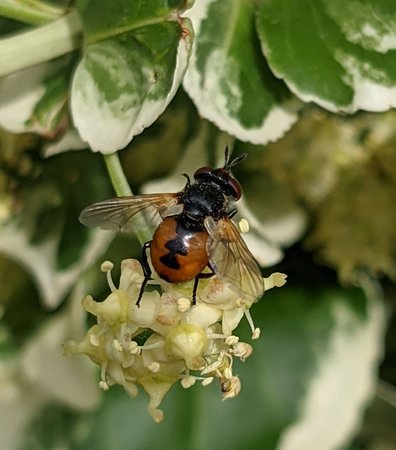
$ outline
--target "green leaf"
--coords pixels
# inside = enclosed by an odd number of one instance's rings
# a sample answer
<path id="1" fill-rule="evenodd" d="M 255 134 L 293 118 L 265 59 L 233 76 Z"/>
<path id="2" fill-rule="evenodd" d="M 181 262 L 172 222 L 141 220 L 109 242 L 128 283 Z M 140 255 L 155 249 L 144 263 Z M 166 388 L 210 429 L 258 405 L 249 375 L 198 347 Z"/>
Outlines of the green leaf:
<path id="1" fill-rule="evenodd" d="M 19 351 L 23 342 L 46 318 L 46 314 L 40 306 L 38 293 L 30 276 L 22 267 L 8 258 L 0 257 L 0 281 L 2 288 L 2 293 L 0 303 L 0 307 L 3 311 L 0 328 L 0 352 L 2 357 L 11 350 Z"/>
<path id="2" fill-rule="evenodd" d="M 56 62 L 41 64 L 24 70 L 3 79 L 0 85 L 0 125 L 7 130 L 15 133 L 34 132 L 51 139 L 64 130 L 68 121 L 69 77 L 73 66 L 71 58 L 60 58 Z"/>
<path id="3" fill-rule="evenodd" d="M 48 137 L 55 135 L 66 126 L 68 114 L 69 79 L 71 72 L 71 66 L 68 60 L 42 81 L 44 92 L 42 96 L 36 104 L 32 112 L 32 116 L 26 125 L 33 130 L 38 131 Z"/>
<path id="4" fill-rule="evenodd" d="M 396 14 L 395 3 L 391 0 L 350 0 L 347 2 L 340 0 L 327 1 L 325 3 L 326 12 L 339 26 L 344 35 L 349 41 L 359 45 L 368 50 L 374 50 L 381 53 L 385 53 L 389 50 L 396 50 Z"/>
<path id="5" fill-rule="evenodd" d="M 135 2 L 133 9 L 125 1 L 113 2 L 102 2 L 98 13 L 91 14 L 90 2 L 80 2 L 79 7 L 86 32 L 87 44 L 84 57 L 77 68 L 73 81 L 71 104 L 74 122 L 81 136 L 93 150 L 105 153 L 111 153 L 126 146 L 132 138 L 154 122 L 165 109 L 175 94 L 186 69 L 190 50 L 192 32 L 189 27 L 189 20 L 176 17 L 180 11 L 169 9 L 172 5 L 166 6 L 166 2 L 152 0 L 148 2 Z M 112 15 L 114 5 L 117 5 L 118 12 Z"/>
<path id="6" fill-rule="evenodd" d="M 25 25 L 11 19 L 8 19 L 3 16 L 0 16 L 0 36 L 4 37 L 5 36 L 9 34 L 14 33 L 18 31 L 21 31 L 21 29 L 25 28 Z"/>
<path id="7" fill-rule="evenodd" d="M 80 306 L 81 299 L 85 293 L 86 286 L 84 282 L 79 282 L 70 297 L 68 306 L 56 314 L 43 319 L 35 335 L 31 333 L 24 346 L 18 345 L 18 352 L 14 354 L 12 359 L 3 359 L 0 368 L 1 387 L 0 416 L 0 433 L 2 437 L 2 446 L 6 449 L 53 448 L 71 440 L 71 425 L 75 423 L 75 411 L 91 411 L 98 407 L 100 400 L 100 393 L 96 380 L 96 370 L 89 360 L 65 357 L 62 353 L 62 345 L 69 339 L 78 339 L 82 337 L 86 316 Z M 19 315 L 29 314 L 21 300 Z"/>
<path id="8" fill-rule="evenodd" d="M 128 180 L 132 185 L 132 190 L 135 191 L 139 185 L 150 179 L 166 176 L 173 170 L 185 153 L 188 144 L 194 131 L 195 127 L 199 126 L 200 121 L 195 109 L 190 100 L 183 90 L 179 90 L 176 96 L 166 110 L 150 128 L 147 132 L 136 137 L 131 144 L 122 152 L 121 157 L 122 166 Z M 165 147 L 167 149 L 166 158 L 163 158 L 163 153 Z M 139 171 L 134 169 L 139 166 Z"/>
<path id="9" fill-rule="evenodd" d="M 379 449 L 385 445 L 391 449 L 396 448 L 396 435 L 395 431 L 396 415 L 396 405 L 395 401 L 396 395 L 396 387 L 392 384 L 380 381 L 377 388 L 376 396 L 365 415 L 362 427 L 358 437 L 358 442 L 368 445 L 372 450 Z M 358 445 L 354 448 L 348 450 L 359 450 Z"/>
<path id="10" fill-rule="evenodd" d="M 264 143 L 281 137 L 297 119 L 296 111 L 299 103 L 292 100 L 283 82 L 275 79 L 262 56 L 254 25 L 254 4 L 249 0 L 199 0 L 186 15 L 191 18 L 196 35 L 191 61 L 184 82 L 184 87 L 193 100 L 202 116 L 212 121 L 221 129 L 237 137 L 238 139 L 255 143 Z"/>
<path id="11" fill-rule="evenodd" d="M 293 93 L 306 102 L 312 101 L 331 111 L 351 113 L 359 109 L 370 111 L 384 111 L 396 105 L 396 67 L 394 63 L 396 51 L 392 49 L 383 54 L 373 50 L 374 47 L 383 52 L 385 48 L 394 48 L 387 29 L 394 20 L 394 13 L 390 14 L 385 1 L 374 7 L 377 1 L 347 2 L 348 7 L 338 7 L 339 2 L 327 0 L 296 2 L 292 0 L 269 0 L 261 2 L 257 14 L 257 27 L 263 51 L 274 74 L 284 80 Z M 360 6 L 364 2 L 366 10 L 372 9 L 370 14 L 356 13 Z M 362 32 L 369 36 L 374 35 L 374 39 L 363 39 Z M 386 20 L 381 30 L 379 24 L 386 16 Z M 377 10 L 381 16 L 376 16 Z"/>
<path id="12" fill-rule="evenodd" d="M 96 0 L 76 0 L 76 6 L 82 20 L 85 33 L 88 42 L 95 42 L 102 40 L 106 37 L 116 36 L 126 32 L 150 25 L 163 22 L 169 19 L 172 11 L 177 9 L 180 13 L 184 10 L 187 2 L 184 0 L 141 0 L 135 1 L 132 8 L 130 0 L 103 0 L 99 2 Z"/>
<path id="13" fill-rule="evenodd" d="M 76 439 L 77 431 L 78 427 L 84 427 L 84 420 L 82 419 L 78 422 L 74 413 L 70 409 L 54 403 L 41 405 L 30 417 L 31 421 L 25 425 L 22 440 L 21 450 L 48 449 L 64 448 L 65 449 L 76 448 L 71 445 Z M 14 437 L 13 444 L 15 447 L 15 441 L 18 442 Z"/>
<path id="14" fill-rule="evenodd" d="M 98 230 L 90 230 L 78 223 L 78 215 L 85 206 L 101 198 L 111 197 L 111 189 L 100 160 L 89 152 L 74 152 L 57 156 L 42 162 L 41 174 L 38 179 L 28 182 L 20 189 L 20 197 L 24 207 L 20 214 L 16 215 L 0 230 L 0 253 L 22 265 L 35 281 L 43 302 L 49 309 L 59 305 L 78 278 L 105 250 L 113 237 L 111 233 L 102 232 Z"/>
<path id="15" fill-rule="evenodd" d="M 62 346 L 70 339 L 80 338 L 84 332 L 86 316 L 80 305 L 85 293 L 86 284 L 80 280 L 73 290 L 66 308 L 54 315 L 39 328 L 36 334 L 29 339 L 19 355 L 18 360 L 18 365 L 23 374 L 25 380 L 48 400 L 56 401 L 76 410 L 91 411 L 96 409 L 100 400 L 100 392 L 96 380 L 96 369 L 87 359 L 73 358 L 66 357 L 62 351 Z"/>
<path id="16" fill-rule="evenodd" d="M 0 85 L 0 126 L 9 131 L 16 133 L 21 133 L 31 130 L 27 125 L 35 106 L 44 93 L 43 80 L 49 75 L 50 69 L 50 64 L 44 63 L 19 72 L 2 79 Z"/>

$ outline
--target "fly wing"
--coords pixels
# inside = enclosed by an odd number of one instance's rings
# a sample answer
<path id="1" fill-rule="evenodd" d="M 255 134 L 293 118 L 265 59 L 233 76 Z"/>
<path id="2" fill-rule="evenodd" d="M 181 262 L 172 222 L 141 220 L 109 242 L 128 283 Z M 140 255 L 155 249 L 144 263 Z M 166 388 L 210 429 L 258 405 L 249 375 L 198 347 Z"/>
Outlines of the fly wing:
<path id="1" fill-rule="evenodd" d="M 178 213 L 176 209 L 180 209 L 178 193 L 170 194 L 149 194 L 134 196 L 117 197 L 96 203 L 89 206 L 82 211 L 79 218 L 80 222 L 85 225 L 91 227 L 99 227 L 103 229 L 128 232 L 135 231 L 142 219 L 152 227 L 157 226 L 165 216 Z"/>
<path id="2" fill-rule="evenodd" d="M 205 225 L 210 237 L 208 250 L 211 262 L 215 267 L 216 274 L 231 285 L 240 292 L 241 296 L 250 301 L 253 301 L 260 298 L 264 292 L 264 285 L 262 276 L 258 265 L 254 258 L 233 222 L 228 218 L 221 219 L 216 221 L 211 217 L 205 218 Z"/>

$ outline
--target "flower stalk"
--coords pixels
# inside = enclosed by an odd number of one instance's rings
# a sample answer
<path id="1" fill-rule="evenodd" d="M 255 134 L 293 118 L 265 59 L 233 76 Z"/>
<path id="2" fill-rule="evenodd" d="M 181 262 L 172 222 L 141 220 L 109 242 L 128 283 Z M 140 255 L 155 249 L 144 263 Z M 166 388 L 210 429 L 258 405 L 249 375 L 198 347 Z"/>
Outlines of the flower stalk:
<path id="1" fill-rule="evenodd" d="M 117 196 L 121 197 L 124 196 L 132 196 L 133 194 L 125 175 L 117 152 L 104 155 L 105 163 L 114 189 Z M 136 218 L 135 233 L 139 241 L 142 245 L 151 239 L 151 234 L 148 225 L 142 216 Z"/>
<path id="2" fill-rule="evenodd" d="M 104 158 L 109 175 L 113 186 L 117 196 L 129 196 L 133 195 L 128 182 L 123 171 L 119 158 L 118 153 L 114 151 L 114 153 L 104 155 Z"/>

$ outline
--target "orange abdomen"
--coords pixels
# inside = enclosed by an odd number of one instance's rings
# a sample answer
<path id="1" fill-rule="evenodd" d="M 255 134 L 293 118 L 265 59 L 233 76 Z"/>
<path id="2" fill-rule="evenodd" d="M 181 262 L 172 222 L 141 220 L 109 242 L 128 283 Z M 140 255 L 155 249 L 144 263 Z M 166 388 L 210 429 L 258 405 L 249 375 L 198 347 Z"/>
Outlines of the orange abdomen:
<path id="1" fill-rule="evenodd" d="M 155 232 L 151 244 L 150 250 L 152 265 L 159 276 L 165 280 L 172 283 L 182 283 L 193 279 L 197 275 L 202 272 L 209 262 L 206 248 L 208 236 L 207 231 L 191 231 L 182 226 L 178 220 L 177 216 L 165 218 Z"/>

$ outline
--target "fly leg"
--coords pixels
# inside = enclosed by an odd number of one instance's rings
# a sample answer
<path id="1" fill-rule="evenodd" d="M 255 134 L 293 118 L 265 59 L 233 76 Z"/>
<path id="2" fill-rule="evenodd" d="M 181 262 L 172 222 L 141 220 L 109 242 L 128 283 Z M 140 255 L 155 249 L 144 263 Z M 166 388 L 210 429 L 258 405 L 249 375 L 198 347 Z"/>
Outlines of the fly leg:
<path id="1" fill-rule="evenodd" d="M 147 249 L 149 249 L 152 241 L 148 241 L 143 245 L 142 252 L 142 266 L 144 275 L 144 279 L 140 289 L 139 295 L 136 304 L 139 308 L 140 307 L 140 303 L 144 292 L 144 290 L 148 282 L 148 281 L 152 279 L 151 276 L 152 272 L 148 261 L 147 254 Z"/>
<path id="2" fill-rule="evenodd" d="M 192 305 L 196 305 L 196 296 L 198 285 L 200 279 L 206 279 L 210 278 L 216 274 L 215 269 L 213 265 L 209 262 L 207 267 L 212 271 L 209 273 L 200 273 L 195 277 L 193 290 L 192 297 Z"/>

